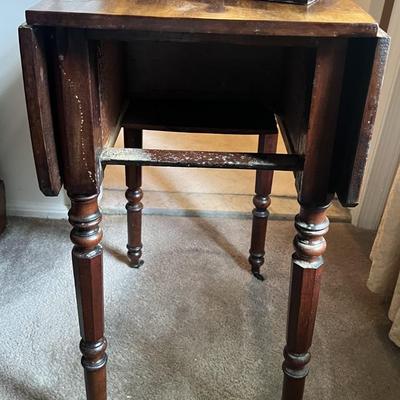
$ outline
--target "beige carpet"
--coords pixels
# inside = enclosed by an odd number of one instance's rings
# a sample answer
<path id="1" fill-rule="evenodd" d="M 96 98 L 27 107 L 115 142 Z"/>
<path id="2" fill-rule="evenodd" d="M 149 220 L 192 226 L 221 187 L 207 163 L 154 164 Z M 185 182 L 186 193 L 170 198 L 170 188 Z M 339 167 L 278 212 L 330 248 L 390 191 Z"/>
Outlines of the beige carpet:
<path id="1" fill-rule="evenodd" d="M 279 400 L 282 380 L 281 367 L 286 315 L 291 243 L 294 232 L 290 222 L 270 222 L 265 283 L 256 280 L 248 273 L 247 258 L 250 221 L 224 218 L 209 219 L 147 216 L 144 221 L 144 267 L 139 270 L 129 269 L 125 263 L 125 220 L 121 217 L 105 217 L 105 247 L 106 328 L 109 345 L 109 398 L 113 400 L 133 399 L 138 400 Z M 6 232 L 0 239 L 0 400 L 39 400 L 84 399 L 82 372 L 78 347 L 79 337 L 70 258 L 69 227 L 66 222 L 11 218 Z M 385 316 L 386 305 L 364 287 L 370 265 L 368 258 L 372 235 L 345 224 L 333 224 L 328 239 L 327 263 L 313 348 L 312 368 L 308 379 L 305 400 L 398 400 L 400 391 L 400 351 L 386 338 L 389 324 Z"/>

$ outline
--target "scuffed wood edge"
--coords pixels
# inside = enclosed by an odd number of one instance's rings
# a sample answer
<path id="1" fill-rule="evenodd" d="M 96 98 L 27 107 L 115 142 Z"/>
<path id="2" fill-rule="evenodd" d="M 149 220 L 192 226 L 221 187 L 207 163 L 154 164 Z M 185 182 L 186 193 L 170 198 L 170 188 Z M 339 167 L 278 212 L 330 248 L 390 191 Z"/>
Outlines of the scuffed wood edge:
<path id="1" fill-rule="evenodd" d="M 236 169 L 270 170 L 293 171 L 302 170 L 304 161 L 303 157 L 298 155 L 276 154 L 246 153 L 237 153 L 197 151 L 158 150 L 148 149 L 125 148 L 109 148 L 103 150 L 100 155 L 101 164 L 120 165 L 164 166 L 171 167 L 219 168 Z"/>
<path id="2" fill-rule="evenodd" d="M 338 197 L 343 207 L 356 207 L 358 204 L 360 191 L 363 180 L 365 169 L 375 122 L 381 89 L 383 84 L 384 76 L 390 45 L 390 38 L 381 28 L 376 39 L 376 46 L 371 73 L 371 77 L 368 88 L 365 105 L 360 128 L 358 144 L 355 153 L 353 163 L 353 171 L 348 184 L 346 193 L 338 193 Z"/>
<path id="3" fill-rule="evenodd" d="M 24 24 L 19 27 L 19 35 L 21 58 L 27 108 L 33 152 L 40 190 L 47 196 L 57 196 L 62 186 L 62 180 L 59 165 L 51 105 L 46 55 L 45 34 L 40 28 L 34 28 Z"/>

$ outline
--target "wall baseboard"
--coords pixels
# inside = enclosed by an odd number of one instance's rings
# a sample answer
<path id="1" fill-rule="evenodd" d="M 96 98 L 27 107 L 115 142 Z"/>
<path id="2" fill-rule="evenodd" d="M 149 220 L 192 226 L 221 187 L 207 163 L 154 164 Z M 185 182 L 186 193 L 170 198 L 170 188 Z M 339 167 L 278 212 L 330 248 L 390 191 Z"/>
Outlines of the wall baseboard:
<path id="1" fill-rule="evenodd" d="M 11 205 L 7 205 L 6 211 L 8 216 L 31 217 L 35 218 L 54 219 L 68 219 L 68 208 L 64 205 L 51 206 L 41 203 L 23 202 L 19 202 Z"/>

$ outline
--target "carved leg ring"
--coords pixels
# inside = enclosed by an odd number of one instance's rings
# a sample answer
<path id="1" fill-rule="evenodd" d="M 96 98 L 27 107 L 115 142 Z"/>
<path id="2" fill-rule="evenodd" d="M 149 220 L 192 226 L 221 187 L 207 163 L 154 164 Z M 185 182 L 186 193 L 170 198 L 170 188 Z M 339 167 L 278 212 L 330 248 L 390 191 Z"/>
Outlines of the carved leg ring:
<path id="1" fill-rule="evenodd" d="M 287 336 L 287 344 L 284 350 L 284 359 L 283 366 L 284 378 L 282 400 L 302 400 L 304 391 L 305 379 L 309 371 L 308 364 L 311 358 L 309 351 L 311 346 L 319 295 L 323 259 L 322 255 L 327 247 L 323 236 L 327 233 L 329 226 L 329 221 L 326 215 L 327 206 L 316 208 L 310 208 L 303 206 L 295 221 L 295 227 L 298 232 L 294 240 L 295 252 L 292 257 L 291 283 L 288 315 Z"/>
<path id="2" fill-rule="evenodd" d="M 87 400 L 106 400 L 106 369 L 107 357 L 106 352 L 107 342 L 104 336 L 104 315 L 103 282 L 102 248 L 99 244 L 102 238 L 102 231 L 100 227 L 101 215 L 97 203 L 97 195 L 91 196 L 71 196 L 71 208 L 69 214 L 69 221 L 73 227 L 71 234 L 71 240 L 74 244 L 72 255 L 81 337 L 80 349 L 82 353 L 82 364 L 84 368 Z"/>
<path id="3" fill-rule="evenodd" d="M 138 268 L 143 264 L 143 260 L 141 260 L 142 252 L 142 242 L 141 238 L 142 222 L 142 213 L 143 205 L 141 201 L 143 197 L 143 193 L 141 188 L 142 182 L 142 170 L 140 166 L 126 166 L 126 184 L 128 188 L 125 195 L 128 201 L 126 205 L 127 212 L 128 234 L 128 243 L 127 245 L 129 262 L 131 267 Z M 143 135 L 141 130 L 125 129 L 125 147 L 130 148 L 142 148 L 142 139 Z"/>
<path id="4" fill-rule="evenodd" d="M 253 203 L 255 207 L 253 210 L 253 216 L 250 254 L 248 259 L 250 264 L 253 275 L 260 280 L 264 280 L 264 277 L 260 273 L 260 268 L 264 263 L 265 245 L 267 225 L 269 214 L 268 208 L 271 203 L 270 195 L 273 181 L 273 171 L 256 171 L 256 179 L 255 190 L 256 194 L 253 199 Z M 268 135 L 264 134 L 259 136 L 258 153 L 276 153 L 277 139 L 278 134 Z"/>

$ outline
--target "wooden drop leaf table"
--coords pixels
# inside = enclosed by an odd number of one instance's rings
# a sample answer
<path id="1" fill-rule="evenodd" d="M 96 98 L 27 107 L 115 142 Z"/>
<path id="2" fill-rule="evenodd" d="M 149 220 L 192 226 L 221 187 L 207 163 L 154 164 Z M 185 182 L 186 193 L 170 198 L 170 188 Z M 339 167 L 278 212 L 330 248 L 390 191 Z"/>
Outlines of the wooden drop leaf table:
<path id="1" fill-rule="evenodd" d="M 273 170 L 294 170 L 300 210 L 296 217 L 287 330 L 283 367 L 284 376 L 282 400 L 299 400 L 303 398 L 318 300 L 328 220 L 325 212 L 335 195 L 345 208 L 357 205 L 390 40 L 372 18 L 351 0 L 320 0 L 308 6 L 256 0 L 89 0 L 44 0 L 26 11 L 26 23 L 19 28 L 22 63 L 33 150 L 40 190 L 47 196 L 56 196 L 63 185 L 71 200 L 70 213 L 73 270 L 75 279 L 87 400 L 106 400 L 106 342 L 104 332 L 101 212 L 97 201 L 105 166 L 110 163 L 127 166 L 128 252 L 131 264 L 141 265 L 141 165 L 256 169 L 257 175 L 252 241 L 249 259 L 255 276 L 261 278 L 259 268 L 263 262 L 267 210 Z M 215 133 L 260 134 L 258 153 L 180 152 L 141 148 L 143 129 L 174 130 Z M 289 154 L 276 154 L 277 122 Z M 125 150 L 112 148 L 122 126 L 125 131 Z"/>

